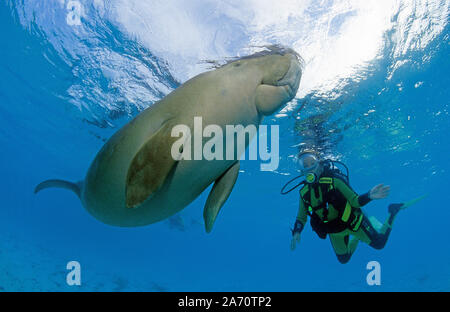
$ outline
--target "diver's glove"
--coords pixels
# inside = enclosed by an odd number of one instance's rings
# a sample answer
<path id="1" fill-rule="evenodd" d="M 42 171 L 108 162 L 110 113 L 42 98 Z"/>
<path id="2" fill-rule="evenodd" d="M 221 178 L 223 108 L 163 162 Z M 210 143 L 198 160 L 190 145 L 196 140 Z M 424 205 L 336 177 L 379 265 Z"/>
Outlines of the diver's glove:
<path id="1" fill-rule="evenodd" d="M 298 233 L 299 234 L 301 233 L 304 227 L 304 225 L 298 220 L 297 219 L 294 225 L 294 229 L 291 230 L 293 236 Z"/>

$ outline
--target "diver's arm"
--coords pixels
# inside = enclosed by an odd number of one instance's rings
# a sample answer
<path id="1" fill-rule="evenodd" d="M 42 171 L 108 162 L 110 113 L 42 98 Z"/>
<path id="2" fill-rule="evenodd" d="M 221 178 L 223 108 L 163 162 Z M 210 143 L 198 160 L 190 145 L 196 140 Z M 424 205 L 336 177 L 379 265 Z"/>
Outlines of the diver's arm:
<path id="1" fill-rule="evenodd" d="M 371 201 L 371 199 L 369 196 L 369 192 L 366 193 L 361 195 L 356 194 L 345 182 L 338 178 L 334 178 L 334 185 L 337 190 L 339 190 L 348 201 L 352 207 L 358 208 L 362 207 Z"/>
<path id="2" fill-rule="evenodd" d="M 300 195 L 299 211 L 294 225 L 294 229 L 292 231 L 291 250 L 295 250 L 296 246 L 296 245 L 300 243 L 300 235 L 305 225 L 307 220 L 307 216 L 306 207 L 303 200 Z"/>
<path id="3" fill-rule="evenodd" d="M 295 223 L 294 225 L 293 234 L 296 233 L 301 233 L 307 221 L 307 214 L 306 207 L 303 200 L 300 195 L 299 206 L 299 208 Z"/>

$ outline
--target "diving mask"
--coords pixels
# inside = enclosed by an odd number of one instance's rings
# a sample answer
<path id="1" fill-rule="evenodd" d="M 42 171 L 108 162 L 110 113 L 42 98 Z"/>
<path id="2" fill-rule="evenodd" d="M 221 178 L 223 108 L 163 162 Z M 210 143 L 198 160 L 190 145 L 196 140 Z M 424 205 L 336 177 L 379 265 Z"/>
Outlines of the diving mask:
<path id="1" fill-rule="evenodd" d="M 312 152 L 303 152 L 305 153 L 301 153 L 298 157 L 299 168 L 301 172 L 305 175 L 305 181 L 308 183 L 315 183 L 317 180 L 317 176 L 316 172 L 319 166 L 320 162 L 317 156 Z"/>
<path id="2" fill-rule="evenodd" d="M 298 162 L 300 171 L 304 173 L 313 171 L 317 168 L 319 164 L 319 160 L 315 154 L 309 152 L 305 152 L 298 156 Z"/>

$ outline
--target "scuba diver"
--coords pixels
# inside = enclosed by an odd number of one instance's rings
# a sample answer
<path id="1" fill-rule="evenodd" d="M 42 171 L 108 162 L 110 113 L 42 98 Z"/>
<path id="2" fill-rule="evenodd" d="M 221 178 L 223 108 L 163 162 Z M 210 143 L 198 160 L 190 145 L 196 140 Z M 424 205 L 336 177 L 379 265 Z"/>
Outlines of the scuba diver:
<path id="1" fill-rule="evenodd" d="M 294 250 L 300 241 L 300 235 L 307 221 L 307 216 L 309 215 L 312 229 L 317 233 L 320 238 L 325 239 L 329 235 L 332 246 L 340 263 L 347 263 L 356 249 L 360 240 L 376 249 L 383 249 L 390 234 L 394 220 L 399 211 L 421 199 L 414 200 L 405 204 L 391 204 L 388 208 L 389 216 L 383 225 L 374 217 L 367 218 L 360 208 L 373 200 L 386 198 L 389 194 L 390 187 L 382 184 L 377 185 L 368 192 L 362 195 L 357 195 L 349 185 L 348 168 L 341 162 L 330 160 L 320 160 L 317 153 L 309 149 L 299 154 L 298 158 L 302 174 L 288 182 L 280 192 L 284 195 L 301 185 L 299 209 L 292 233 L 291 249 Z M 286 192 L 283 191 L 291 182 L 303 176 L 306 180 L 298 184 Z M 337 167 L 336 163 L 343 165 L 347 171 L 345 176 Z"/>

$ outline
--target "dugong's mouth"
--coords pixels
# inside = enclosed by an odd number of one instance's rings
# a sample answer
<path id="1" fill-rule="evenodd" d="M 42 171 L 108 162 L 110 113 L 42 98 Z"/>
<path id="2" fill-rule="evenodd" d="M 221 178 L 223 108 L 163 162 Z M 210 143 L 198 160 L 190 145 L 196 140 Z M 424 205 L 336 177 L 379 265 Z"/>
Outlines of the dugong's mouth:
<path id="1" fill-rule="evenodd" d="M 278 86 L 284 86 L 291 97 L 293 97 L 296 95 L 299 85 L 301 77 L 302 72 L 300 64 L 296 57 L 294 55 L 290 55 L 291 59 L 290 66 L 288 70 L 284 76 L 275 84 Z"/>

